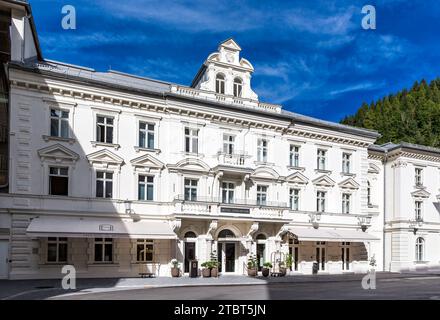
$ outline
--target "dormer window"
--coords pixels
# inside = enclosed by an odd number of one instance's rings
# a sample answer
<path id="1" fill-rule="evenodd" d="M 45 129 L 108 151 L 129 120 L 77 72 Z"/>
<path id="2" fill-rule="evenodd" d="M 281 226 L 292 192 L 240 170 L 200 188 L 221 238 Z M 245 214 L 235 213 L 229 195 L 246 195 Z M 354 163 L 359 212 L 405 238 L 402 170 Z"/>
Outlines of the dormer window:
<path id="1" fill-rule="evenodd" d="M 236 78 L 234 79 L 233 88 L 233 95 L 236 97 L 241 97 L 242 93 L 242 80 L 240 78 Z"/>
<path id="2" fill-rule="evenodd" d="M 216 93 L 223 94 L 225 94 L 225 76 L 222 74 L 217 74 L 216 79 Z"/>

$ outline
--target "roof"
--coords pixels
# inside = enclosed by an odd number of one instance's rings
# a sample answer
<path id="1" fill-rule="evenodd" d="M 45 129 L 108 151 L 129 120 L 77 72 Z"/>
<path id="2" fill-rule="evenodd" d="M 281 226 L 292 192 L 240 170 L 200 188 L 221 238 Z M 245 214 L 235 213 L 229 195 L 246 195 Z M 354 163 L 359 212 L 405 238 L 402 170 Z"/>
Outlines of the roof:
<path id="1" fill-rule="evenodd" d="M 236 106 L 212 101 L 201 101 L 189 96 L 183 96 L 171 92 L 171 86 L 173 83 L 132 75 L 112 70 L 105 72 L 100 72 L 93 69 L 55 61 L 51 60 L 44 60 L 46 61 L 21 63 L 13 62 L 10 65 L 19 69 L 52 76 L 62 77 L 63 79 L 84 82 L 90 84 L 146 94 L 152 94 L 177 98 L 187 100 L 196 101 L 204 104 L 227 109 L 232 109 L 276 118 L 287 119 L 295 123 L 301 123 L 326 129 L 365 137 L 373 139 L 377 139 L 380 135 L 377 131 L 349 126 L 319 119 L 284 110 L 279 113 L 274 113 L 261 110 L 249 109 L 244 109 L 240 106 Z"/>
<path id="2" fill-rule="evenodd" d="M 434 154 L 440 156 L 440 149 L 438 148 L 427 146 L 409 143 L 407 142 L 400 142 L 399 144 L 391 143 L 393 142 L 389 142 L 381 145 L 372 145 L 369 147 L 369 151 L 384 153 L 388 153 L 397 150 L 403 150 L 411 152 L 415 152 L 426 153 Z"/>

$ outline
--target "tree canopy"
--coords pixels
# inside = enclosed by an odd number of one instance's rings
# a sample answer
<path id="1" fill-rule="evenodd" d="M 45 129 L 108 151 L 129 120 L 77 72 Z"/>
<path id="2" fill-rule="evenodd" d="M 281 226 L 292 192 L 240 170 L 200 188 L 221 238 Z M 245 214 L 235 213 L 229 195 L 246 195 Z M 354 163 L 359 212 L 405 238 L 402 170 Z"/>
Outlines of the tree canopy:
<path id="1" fill-rule="evenodd" d="M 429 146 L 440 147 L 440 77 L 428 83 L 424 80 L 418 82 L 416 81 L 410 90 L 405 89 L 395 94 L 390 95 L 370 104 L 364 103 L 362 105 L 354 115 L 347 116 L 340 122 L 344 124 L 376 130 L 383 135 L 376 143 L 380 144 L 388 142 L 398 143 L 402 141 Z"/>

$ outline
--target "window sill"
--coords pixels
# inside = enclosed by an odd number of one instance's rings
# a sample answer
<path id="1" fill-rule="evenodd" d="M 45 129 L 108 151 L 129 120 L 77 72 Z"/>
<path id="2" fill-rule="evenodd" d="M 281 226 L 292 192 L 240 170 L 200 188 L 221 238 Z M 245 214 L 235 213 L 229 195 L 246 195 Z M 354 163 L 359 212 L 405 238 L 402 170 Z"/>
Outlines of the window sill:
<path id="1" fill-rule="evenodd" d="M 425 186 L 421 184 L 419 185 L 415 185 L 414 188 L 417 189 L 424 189 L 422 190 L 426 189 L 426 186 Z"/>
<path id="2" fill-rule="evenodd" d="M 116 149 L 117 151 L 120 147 L 120 145 L 118 144 L 108 143 L 95 141 L 91 141 L 92 146 L 94 147 L 101 146 L 108 147 L 112 147 Z"/>
<path id="3" fill-rule="evenodd" d="M 319 173 L 330 174 L 333 172 L 331 170 L 317 169 L 315 169 L 315 173 Z"/>
<path id="4" fill-rule="evenodd" d="M 257 165 L 273 166 L 276 164 L 270 162 L 264 161 L 254 161 L 254 164 Z"/>
<path id="5" fill-rule="evenodd" d="M 42 137 L 44 141 L 48 142 L 50 141 L 54 141 L 69 142 L 67 143 L 72 144 L 76 142 L 76 139 L 72 138 L 68 138 L 53 136 L 43 135 Z"/>
<path id="6" fill-rule="evenodd" d="M 304 172 L 306 169 L 305 167 L 289 166 L 286 167 L 290 170 L 293 170 L 300 171 Z"/>
<path id="7" fill-rule="evenodd" d="M 109 263 L 103 262 L 98 262 L 94 263 L 91 263 L 87 264 L 87 267 L 119 267 L 120 265 L 119 263 L 107 262 Z"/>
<path id="8" fill-rule="evenodd" d="M 41 268 L 41 267 L 45 268 L 46 267 L 60 267 L 71 264 L 72 263 L 66 262 L 46 262 L 44 263 L 39 263 L 39 267 Z"/>
<path id="9" fill-rule="evenodd" d="M 160 151 L 162 150 L 158 149 L 145 148 L 143 147 L 136 146 L 134 147 L 136 152 L 140 152 L 141 151 L 154 153 L 158 154 L 162 152 Z"/>
<path id="10" fill-rule="evenodd" d="M 343 176 L 356 177 L 356 174 L 352 173 L 342 172 L 340 173 L 342 177 Z"/>
<path id="11" fill-rule="evenodd" d="M 184 155 L 188 157 L 188 156 L 197 157 L 203 158 L 204 156 L 204 154 L 200 153 L 187 152 L 183 152 Z"/>

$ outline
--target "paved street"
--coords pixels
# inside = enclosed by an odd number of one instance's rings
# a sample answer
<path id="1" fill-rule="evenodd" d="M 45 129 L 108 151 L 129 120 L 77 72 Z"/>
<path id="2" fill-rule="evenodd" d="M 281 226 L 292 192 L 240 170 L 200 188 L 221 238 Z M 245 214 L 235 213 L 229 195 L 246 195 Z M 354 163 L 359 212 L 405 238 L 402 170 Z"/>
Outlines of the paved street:
<path id="1" fill-rule="evenodd" d="M 0 298 L 9 300 L 22 299 L 52 299 L 77 300 L 126 299 L 130 300 L 151 299 L 196 299 L 217 299 L 221 300 L 232 299 L 339 299 L 417 299 L 440 300 L 440 276 L 436 274 L 411 274 L 377 273 L 376 290 L 363 290 L 361 284 L 362 275 L 349 274 L 343 275 L 296 276 L 278 278 L 251 278 L 243 276 L 226 276 L 218 278 L 200 278 L 194 279 L 186 277 L 178 278 L 166 278 L 144 279 L 135 278 L 113 279 L 78 279 L 76 290 L 67 291 L 60 288 L 60 280 L 42 280 L 0 281 Z"/>

